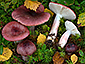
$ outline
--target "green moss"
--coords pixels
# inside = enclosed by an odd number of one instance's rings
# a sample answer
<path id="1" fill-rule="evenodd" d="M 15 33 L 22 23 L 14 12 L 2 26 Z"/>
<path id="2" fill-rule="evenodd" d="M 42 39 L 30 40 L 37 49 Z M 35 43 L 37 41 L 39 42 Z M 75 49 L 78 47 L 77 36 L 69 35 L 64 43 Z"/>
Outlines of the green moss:
<path id="1" fill-rule="evenodd" d="M 39 45 L 36 44 L 36 43 L 37 36 L 41 33 L 47 36 L 49 33 L 51 29 L 55 16 L 55 14 L 52 18 L 51 16 L 50 19 L 46 22 L 43 24 L 36 26 L 34 35 L 36 35 L 36 37 L 34 36 L 31 37 L 33 40 L 34 38 L 35 40 L 36 41 L 33 41 L 37 47 L 37 51 L 32 55 L 27 57 L 29 57 L 28 61 L 29 59 L 29 62 L 24 62 L 21 58 L 21 56 L 17 54 L 16 49 L 17 44 L 14 44 L 13 42 L 5 40 L 1 34 L 0 35 L 0 45 L 2 45 L 6 47 L 8 47 L 12 50 L 15 49 L 15 51 L 12 56 L 9 60 L 4 62 L 0 62 L 0 64 L 18 64 L 22 63 L 20 64 L 27 63 L 25 64 L 31 63 L 38 64 L 40 62 L 42 64 L 49 64 L 49 62 L 53 63 L 51 62 L 52 60 L 52 56 L 53 56 L 55 52 L 55 48 L 54 50 L 51 46 L 51 48 L 46 48 L 48 47 L 44 44 L 43 46 Z M 74 37 L 76 36 L 71 36 L 68 42 L 76 43 L 79 48 L 77 51 L 82 54 L 82 52 L 83 52 L 85 54 L 83 51 L 81 52 L 80 50 L 79 52 L 79 49 L 83 50 L 85 47 L 85 27 L 78 27 L 77 22 L 79 20 L 77 20 L 79 16 L 79 14 L 81 14 L 85 12 L 85 2 L 84 0 L 80 1 L 82 0 L 72 0 L 71 2 L 66 0 L 65 1 L 63 0 L 37 0 L 40 2 L 44 5 L 44 7 L 49 9 L 49 2 L 53 1 L 52 2 L 60 3 L 69 7 L 76 13 L 76 18 L 75 20 L 71 20 L 78 28 L 79 32 L 80 30 L 81 36 L 79 37 L 80 36 Z M 25 3 L 23 2 L 26 0 L 0 0 L 0 34 L 1 32 L 1 31 L 5 25 L 9 22 L 14 21 L 14 20 L 11 15 L 12 12 L 21 5 Z M 57 38 L 58 37 L 59 39 L 66 30 L 65 27 L 65 23 L 66 19 L 62 18 L 61 17 L 60 24 L 58 30 Z M 78 62 L 83 63 L 85 63 L 85 55 L 84 55 L 78 55 L 79 59 Z M 64 49 L 62 49 L 58 47 L 58 51 L 59 51 L 61 56 L 64 57 L 65 57 L 66 54 Z M 31 38 L 30 37 L 32 35 L 33 35 L 31 31 L 29 30 L 30 31 L 30 36 L 27 37 L 29 38 L 26 38 L 26 39 Z M 67 60 L 67 63 L 71 64 L 72 62 L 69 60 Z M 81 39 L 81 41 L 80 41 L 77 39 Z M 29 26 L 28 29 L 30 28 Z M 68 2 L 65 2 L 66 1 Z M 70 4 L 71 3 L 73 4 Z"/>

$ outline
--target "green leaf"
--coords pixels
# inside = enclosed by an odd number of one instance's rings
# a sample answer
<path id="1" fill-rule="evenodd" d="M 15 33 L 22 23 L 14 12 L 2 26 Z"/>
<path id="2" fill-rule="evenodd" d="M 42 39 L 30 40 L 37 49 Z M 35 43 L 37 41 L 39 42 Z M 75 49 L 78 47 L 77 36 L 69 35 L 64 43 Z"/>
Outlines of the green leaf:
<path id="1" fill-rule="evenodd" d="M 85 59 L 81 59 L 80 63 L 81 61 L 81 63 L 85 63 Z"/>
<path id="2" fill-rule="evenodd" d="M 33 1 L 39 1 L 37 0 L 30 0 Z"/>
<path id="3" fill-rule="evenodd" d="M 1 2 L 1 4 L 0 2 L 1 6 L 5 6 L 5 2 Z"/>
<path id="4" fill-rule="evenodd" d="M 45 50 L 46 49 L 46 45 L 44 44 L 43 43 L 42 50 Z"/>
<path id="5" fill-rule="evenodd" d="M 48 0 L 44 0 L 41 2 L 46 2 Z"/>
<path id="6" fill-rule="evenodd" d="M 75 5 L 80 5 L 77 0 L 75 1 Z"/>
<path id="7" fill-rule="evenodd" d="M 11 0 L 12 4 L 16 4 L 18 0 L 12 0 L 12 2 Z"/>
<path id="8" fill-rule="evenodd" d="M 57 0 L 52 0 L 50 1 L 55 2 Z"/>
<path id="9" fill-rule="evenodd" d="M 61 52 L 61 47 L 58 46 L 58 48 Z"/>
<path id="10" fill-rule="evenodd" d="M 79 10 L 81 8 L 77 6 L 76 5 L 76 9 Z"/>
<path id="11" fill-rule="evenodd" d="M 57 0 L 58 3 L 69 6 L 69 5 L 73 5 L 73 4 L 75 0 Z"/>
<path id="12" fill-rule="evenodd" d="M 36 35 L 38 35 L 39 34 L 37 30 L 35 30 Z"/>
<path id="13" fill-rule="evenodd" d="M 85 1 L 83 1 L 79 4 L 84 5 L 85 5 Z"/>
<path id="14" fill-rule="evenodd" d="M 84 56 L 84 54 L 82 50 L 79 51 L 80 56 Z"/>
<path id="15" fill-rule="evenodd" d="M 60 56 L 63 57 L 65 56 L 65 52 L 60 52 Z"/>
<path id="16" fill-rule="evenodd" d="M 0 55 L 2 55 L 3 51 L 3 45 L 0 45 Z"/>

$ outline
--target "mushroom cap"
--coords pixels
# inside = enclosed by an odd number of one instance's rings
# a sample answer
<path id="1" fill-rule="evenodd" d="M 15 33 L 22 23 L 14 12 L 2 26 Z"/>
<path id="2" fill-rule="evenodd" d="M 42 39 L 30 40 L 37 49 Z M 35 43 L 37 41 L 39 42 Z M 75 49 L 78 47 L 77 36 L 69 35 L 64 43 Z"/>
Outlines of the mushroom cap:
<path id="1" fill-rule="evenodd" d="M 76 19 L 76 14 L 69 8 L 63 5 L 57 3 L 51 2 L 49 3 L 49 7 L 55 14 L 59 14 L 66 19 L 70 19 L 71 20 Z"/>
<path id="2" fill-rule="evenodd" d="M 22 55 L 23 56 L 31 55 L 36 51 L 36 47 L 34 43 L 29 40 L 24 40 L 26 41 L 23 41 L 17 45 L 17 53 Z"/>
<path id="3" fill-rule="evenodd" d="M 25 38 L 29 35 L 29 30 L 27 29 L 28 28 L 15 21 L 11 21 L 13 22 L 8 22 L 10 23 L 6 24 L 2 30 L 2 34 L 5 39 L 9 41 L 16 41 L 21 40 Z"/>
<path id="4" fill-rule="evenodd" d="M 12 12 L 12 15 L 13 19 L 17 20 L 19 22 L 24 25 L 29 26 L 34 26 L 44 23 L 48 21 L 50 17 L 50 14 L 46 12 L 37 13 L 33 11 L 28 10 L 25 6 L 21 5 L 21 6 L 17 8 L 17 9 Z M 37 12 L 41 9 L 40 7 L 39 10 Z M 43 7 L 42 6 L 42 8 L 43 8 Z"/>
<path id="5" fill-rule="evenodd" d="M 40 5 L 35 12 L 38 13 L 44 12 L 44 7 L 41 3 Z"/>
<path id="6" fill-rule="evenodd" d="M 76 34 L 80 35 L 80 33 L 75 25 L 71 22 L 67 20 L 65 23 L 66 30 L 70 30 L 71 32 L 71 34 L 76 35 Z"/>
<path id="7" fill-rule="evenodd" d="M 65 51 L 69 53 L 72 53 L 76 51 L 77 49 L 77 45 L 75 45 L 72 43 L 68 43 L 65 48 Z"/>

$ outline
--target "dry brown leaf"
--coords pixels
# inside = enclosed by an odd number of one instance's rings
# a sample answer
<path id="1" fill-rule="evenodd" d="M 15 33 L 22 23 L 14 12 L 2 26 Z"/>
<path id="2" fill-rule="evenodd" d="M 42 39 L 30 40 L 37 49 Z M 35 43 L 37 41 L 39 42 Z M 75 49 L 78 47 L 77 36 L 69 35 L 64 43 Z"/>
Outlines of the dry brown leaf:
<path id="1" fill-rule="evenodd" d="M 54 54 L 53 59 L 54 64 L 63 64 L 64 60 L 64 58 L 60 57 L 60 55 L 58 51 Z"/>
<path id="2" fill-rule="evenodd" d="M 71 54 L 71 60 L 73 64 L 75 64 L 77 62 L 78 58 L 74 53 L 72 56 Z"/>
<path id="3" fill-rule="evenodd" d="M 25 7 L 26 5 L 26 8 L 31 10 L 36 11 L 36 10 L 39 6 L 41 3 L 37 1 L 25 0 L 24 5 Z"/>

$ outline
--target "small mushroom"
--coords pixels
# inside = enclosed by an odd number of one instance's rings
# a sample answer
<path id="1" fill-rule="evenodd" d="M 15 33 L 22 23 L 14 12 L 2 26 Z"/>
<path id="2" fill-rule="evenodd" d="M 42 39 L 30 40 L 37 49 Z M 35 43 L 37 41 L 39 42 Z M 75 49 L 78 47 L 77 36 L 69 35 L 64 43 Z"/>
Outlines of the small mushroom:
<path id="1" fill-rule="evenodd" d="M 17 45 L 17 53 L 21 55 L 22 55 L 23 60 L 25 60 L 25 62 L 27 57 L 28 59 L 27 55 L 31 55 L 37 50 L 35 44 L 29 40 L 25 40 L 21 42 Z"/>
<path id="2" fill-rule="evenodd" d="M 22 55 L 23 56 L 31 55 L 36 51 L 36 47 L 34 43 L 29 40 L 25 40 L 21 42 L 17 45 L 17 53 Z"/>
<path id="3" fill-rule="evenodd" d="M 69 54 L 70 54 L 76 51 L 77 49 L 77 45 L 75 45 L 72 43 L 68 43 L 65 48 L 65 51 Z"/>
<path id="4" fill-rule="evenodd" d="M 61 37 L 59 41 L 59 45 L 63 48 L 67 42 L 68 39 L 71 34 L 72 34 L 76 36 L 76 34 L 80 35 L 80 33 L 77 28 L 72 22 L 68 21 L 65 22 L 66 30 L 67 30 Z"/>
<path id="5" fill-rule="evenodd" d="M 9 41 L 16 41 L 21 40 L 25 38 L 29 35 L 29 30 L 27 29 L 28 28 L 15 21 L 11 21 L 13 22 L 8 22 L 10 23 L 6 24 L 2 30 L 2 34 L 5 39 Z"/>
<path id="6" fill-rule="evenodd" d="M 64 17 L 65 19 L 74 20 L 76 17 L 75 13 L 69 8 L 63 5 L 56 3 L 51 2 L 49 3 L 49 7 L 56 15 L 56 16 L 53 23 L 51 30 L 48 37 L 47 36 L 47 40 L 51 40 L 54 41 L 54 39 L 55 39 L 57 35 L 57 31 L 60 23 L 60 18 Z M 50 37 L 50 35 L 51 35 L 51 36 Z"/>

